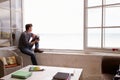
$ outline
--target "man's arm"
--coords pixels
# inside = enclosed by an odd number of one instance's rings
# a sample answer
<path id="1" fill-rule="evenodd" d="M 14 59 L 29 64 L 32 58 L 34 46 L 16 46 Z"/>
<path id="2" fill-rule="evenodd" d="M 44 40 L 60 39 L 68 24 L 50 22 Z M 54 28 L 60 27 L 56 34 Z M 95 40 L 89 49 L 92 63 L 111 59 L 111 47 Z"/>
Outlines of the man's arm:
<path id="1" fill-rule="evenodd" d="M 29 40 L 26 34 L 24 32 L 22 35 L 22 41 L 25 47 L 26 46 L 31 46 L 31 43 L 27 40 Z"/>

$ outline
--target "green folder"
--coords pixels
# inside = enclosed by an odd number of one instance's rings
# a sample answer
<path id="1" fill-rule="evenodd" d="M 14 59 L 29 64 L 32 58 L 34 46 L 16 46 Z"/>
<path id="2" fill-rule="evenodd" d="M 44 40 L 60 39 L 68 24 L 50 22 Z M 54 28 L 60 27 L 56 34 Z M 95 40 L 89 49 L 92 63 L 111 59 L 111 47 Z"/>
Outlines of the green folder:
<path id="1" fill-rule="evenodd" d="M 11 75 L 12 78 L 16 78 L 25 79 L 31 76 L 32 74 L 32 72 L 22 71 L 17 71 Z"/>

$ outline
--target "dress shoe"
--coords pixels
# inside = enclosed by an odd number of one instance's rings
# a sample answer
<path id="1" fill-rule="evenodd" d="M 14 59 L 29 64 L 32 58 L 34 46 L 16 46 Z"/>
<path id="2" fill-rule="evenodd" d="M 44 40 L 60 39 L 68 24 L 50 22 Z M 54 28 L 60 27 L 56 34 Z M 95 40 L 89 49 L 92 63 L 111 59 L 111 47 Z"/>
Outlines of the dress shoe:
<path id="1" fill-rule="evenodd" d="M 43 52 L 43 51 L 39 49 L 35 49 L 34 52 L 44 53 Z"/>

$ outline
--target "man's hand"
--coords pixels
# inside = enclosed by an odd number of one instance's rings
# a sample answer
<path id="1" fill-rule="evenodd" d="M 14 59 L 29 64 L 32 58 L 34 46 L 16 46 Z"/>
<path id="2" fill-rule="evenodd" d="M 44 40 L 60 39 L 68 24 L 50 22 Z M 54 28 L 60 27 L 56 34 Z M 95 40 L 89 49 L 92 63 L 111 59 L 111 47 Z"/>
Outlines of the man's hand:
<path id="1" fill-rule="evenodd" d="M 36 41 L 32 41 L 31 44 L 33 45 L 37 42 L 39 42 L 39 40 L 34 40 Z"/>
<path id="2" fill-rule="evenodd" d="M 32 34 L 32 38 L 35 38 L 37 35 L 36 34 Z"/>
<path id="3" fill-rule="evenodd" d="M 38 40 L 40 39 L 37 39 L 36 38 L 35 43 L 40 41 Z"/>

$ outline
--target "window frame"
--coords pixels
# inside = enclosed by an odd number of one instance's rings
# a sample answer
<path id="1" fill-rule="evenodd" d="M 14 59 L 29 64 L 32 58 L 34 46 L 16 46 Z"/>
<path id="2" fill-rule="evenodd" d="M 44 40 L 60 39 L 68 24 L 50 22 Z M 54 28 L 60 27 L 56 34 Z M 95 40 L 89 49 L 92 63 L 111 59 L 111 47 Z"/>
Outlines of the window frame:
<path id="1" fill-rule="evenodd" d="M 102 1 L 101 5 L 93 6 L 88 6 L 88 0 L 84 0 L 84 49 L 86 53 L 95 52 L 106 52 L 115 53 L 119 53 L 120 52 L 119 48 L 105 48 L 104 45 L 105 39 L 104 41 L 105 37 L 104 39 L 105 35 L 105 29 L 110 28 L 108 29 L 113 28 L 120 28 L 120 26 L 106 26 L 104 25 L 105 21 L 105 8 L 108 7 L 115 6 L 116 5 L 120 5 L 120 3 L 106 4 L 104 3 L 107 1 L 103 0 Z M 94 47 L 88 47 L 88 29 L 97 29 L 95 28 L 100 28 L 101 30 L 101 47 L 100 48 Z M 100 8 L 101 7 L 102 8 L 101 12 L 102 10 L 102 14 L 100 15 L 102 15 L 101 26 L 100 27 L 98 26 L 87 27 L 89 26 L 88 23 L 88 10 L 91 9 Z"/>

